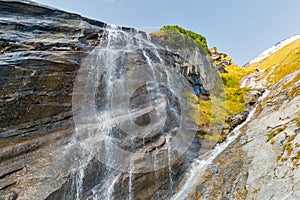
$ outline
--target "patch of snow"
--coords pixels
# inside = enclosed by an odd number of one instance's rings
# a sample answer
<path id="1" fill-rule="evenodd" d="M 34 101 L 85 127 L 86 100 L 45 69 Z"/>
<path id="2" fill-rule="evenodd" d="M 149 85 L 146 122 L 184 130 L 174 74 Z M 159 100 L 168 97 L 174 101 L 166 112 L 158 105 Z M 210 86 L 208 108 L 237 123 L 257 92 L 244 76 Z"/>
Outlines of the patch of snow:
<path id="1" fill-rule="evenodd" d="M 271 54 L 277 51 L 287 45 L 298 39 L 300 39 L 300 35 L 296 35 L 292 36 L 286 39 L 281 41 L 282 42 L 279 42 L 273 46 L 269 48 L 264 51 L 259 55 L 249 62 L 249 64 L 250 64 L 261 61 L 262 60 L 266 58 Z"/>

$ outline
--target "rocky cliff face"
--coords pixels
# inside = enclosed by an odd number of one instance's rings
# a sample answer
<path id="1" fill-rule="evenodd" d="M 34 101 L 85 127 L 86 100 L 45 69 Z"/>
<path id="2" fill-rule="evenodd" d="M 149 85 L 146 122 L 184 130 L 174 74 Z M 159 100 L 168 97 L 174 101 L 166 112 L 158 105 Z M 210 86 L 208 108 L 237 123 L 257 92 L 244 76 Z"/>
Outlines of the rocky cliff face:
<path id="1" fill-rule="evenodd" d="M 0 199 L 90 199 L 94 198 L 107 199 L 121 199 L 125 196 L 136 199 L 159 199 L 171 196 L 191 160 L 197 156 L 203 142 L 187 134 L 185 136 L 193 139 L 184 155 L 170 154 L 169 139 L 179 132 L 187 133 L 196 131 L 185 128 L 178 129 L 180 122 L 180 114 L 186 111 L 176 95 L 176 88 L 168 88 L 169 79 L 183 89 L 182 96 L 188 91 L 208 100 L 210 94 L 207 89 L 213 88 L 217 78 L 203 55 L 194 51 L 168 51 L 163 46 L 159 49 L 147 39 L 146 34 L 129 28 L 117 28 L 70 13 L 38 5 L 32 2 L 0 0 L 0 73 L 1 89 L 0 110 L 1 114 L 0 123 Z M 146 134 L 148 129 L 143 130 L 143 137 L 129 137 L 116 124 L 105 128 L 99 125 L 105 116 L 107 107 L 115 106 L 119 109 L 113 113 L 116 121 L 121 114 L 123 101 L 118 100 L 119 104 L 110 104 L 108 100 L 126 92 L 123 82 L 115 93 L 109 92 L 110 83 L 116 83 L 126 76 L 133 77 L 143 76 L 146 72 L 134 75 L 133 71 L 144 67 L 155 68 L 154 73 L 157 77 L 162 79 L 159 96 L 151 84 L 140 85 L 133 92 L 129 102 L 130 110 L 144 112 L 151 106 L 142 104 L 150 97 L 162 100 L 161 95 L 169 99 L 161 105 L 167 105 L 166 121 L 158 132 Z M 145 154 L 150 152 L 158 158 L 156 163 L 148 163 L 140 157 L 124 171 L 115 171 L 117 167 L 104 165 L 101 155 L 105 152 L 111 153 L 106 139 L 104 144 L 101 137 L 94 137 L 96 132 L 113 139 L 114 144 L 124 150 Z M 144 127 L 156 116 L 149 111 L 135 118 L 134 123 Z M 92 61 L 101 66 L 107 67 L 101 76 L 99 71 L 89 71 L 95 66 Z M 91 127 L 82 132 L 82 122 L 91 123 Z M 91 57 L 96 46 L 99 50 L 97 56 Z M 150 172 L 146 173 L 134 173 L 139 168 Z M 158 38 L 152 38 L 157 43 L 164 42 Z M 120 47 L 129 51 L 120 53 Z M 156 169 L 160 162 L 164 167 Z M 151 104 L 158 109 L 160 104 Z M 170 162 L 171 156 L 178 159 Z M 112 62 L 107 59 L 114 55 Z M 108 121 L 103 125 L 112 123 Z M 104 49 L 109 49 L 109 54 Z"/>
<path id="2" fill-rule="evenodd" d="M 206 109 L 204 113 L 220 109 L 218 97 L 222 100 L 222 89 L 216 87 L 220 80 L 214 69 L 226 74 L 224 67 L 232 64 L 231 58 L 211 48 L 212 65 L 192 41 L 177 35 L 170 41 L 167 37 L 156 35 L 149 36 L 134 29 L 112 26 L 74 14 L 38 5 L 29 1 L 0 0 L 0 80 L 1 84 L 0 103 L 0 199 L 203 199 L 300 199 L 299 144 L 299 96 L 300 86 L 299 39 L 263 60 L 248 66 L 254 72 L 244 78 L 240 86 L 252 89 L 247 93 L 246 112 L 229 120 L 225 136 L 222 124 L 214 123 L 212 127 L 196 127 L 192 118 L 197 115 L 199 105 Z M 214 138 L 216 134 L 228 139 L 211 151 L 216 142 L 207 141 Z M 197 107 L 189 107 L 190 95 L 197 103 Z M 176 139 L 183 142 L 170 145 Z M 199 101 L 195 94 L 201 99 L 210 101 Z M 214 120 L 221 121 L 216 115 Z M 181 118 L 186 113 L 186 120 Z M 130 152 L 133 157 L 123 152 Z M 243 122 L 242 126 L 234 127 Z"/>
<path id="3" fill-rule="evenodd" d="M 254 114 L 240 129 L 241 132 L 236 140 L 232 143 L 209 165 L 200 182 L 194 189 L 194 194 L 189 197 L 193 199 L 296 199 L 300 198 L 299 188 L 300 184 L 299 169 L 299 144 L 300 140 L 299 131 L 300 126 L 299 122 L 300 100 L 299 94 L 300 80 L 299 76 L 300 72 L 299 53 L 300 45 L 300 41 L 297 40 L 286 46 L 257 63 L 253 63 L 247 67 L 256 69 L 256 72 L 247 76 L 242 80 L 241 85 L 255 90 L 264 90 L 263 99 L 256 103 L 256 109 Z"/>
<path id="4" fill-rule="evenodd" d="M 46 198 L 50 192 L 44 187 L 42 191 L 36 186 L 52 182 L 63 183 L 67 177 L 49 177 L 42 175 L 44 167 L 49 166 L 57 153 L 54 149 L 69 142 L 74 130 L 74 125 L 71 108 L 73 84 L 81 61 L 92 47 L 99 42 L 102 35 L 101 27 L 105 26 L 104 23 L 88 20 L 77 15 L 39 6 L 32 3 L 24 3 L 20 1 L 0 1 L 1 8 L 0 49 L 1 98 L 0 139 L 1 150 L 0 159 L 0 177 L 1 199 L 28 199 L 32 198 L 39 199 Z M 52 191 L 60 185 L 52 186 Z M 30 178 L 30 174 L 36 174 Z"/>

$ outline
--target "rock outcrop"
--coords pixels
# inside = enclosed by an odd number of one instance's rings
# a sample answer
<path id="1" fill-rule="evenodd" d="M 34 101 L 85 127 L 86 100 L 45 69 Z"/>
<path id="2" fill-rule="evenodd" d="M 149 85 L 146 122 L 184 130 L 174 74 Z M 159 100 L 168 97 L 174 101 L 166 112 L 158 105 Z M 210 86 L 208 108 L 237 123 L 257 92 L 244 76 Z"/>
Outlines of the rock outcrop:
<path id="1" fill-rule="evenodd" d="M 0 58 L 1 96 L 0 105 L 1 109 L 0 126 L 0 144 L 1 148 L 0 161 L 0 193 L 1 199 L 45 199 L 50 192 L 44 187 L 42 191 L 34 185 L 49 183 L 54 181 L 63 183 L 66 177 L 49 177 L 42 175 L 43 169 L 54 161 L 54 157 L 60 153 L 54 150 L 57 146 L 61 146 L 69 142 L 73 134 L 74 124 L 72 117 L 72 93 L 75 77 L 81 61 L 87 54 L 100 40 L 103 34 L 100 28 L 106 25 L 103 23 L 86 19 L 81 16 L 37 5 L 32 2 L 28 3 L 21 1 L 0 1 L 1 26 L 0 31 Z M 30 177 L 31 173 L 35 177 Z M 53 189 L 59 186 L 55 185 Z"/>
<path id="2" fill-rule="evenodd" d="M 247 106 L 256 105 L 256 111 L 240 130 L 241 132 L 237 140 L 230 144 L 213 162 L 207 169 L 198 185 L 194 189 L 194 194 L 189 196 L 192 199 L 276 199 L 291 199 L 295 200 L 300 198 L 299 188 L 300 184 L 300 170 L 299 166 L 300 138 L 299 134 L 300 100 L 299 92 L 300 82 L 299 76 L 300 74 L 298 53 L 300 46 L 300 40 L 296 40 L 258 63 L 253 63 L 251 67 L 256 68 L 256 72 L 245 77 L 242 81 L 241 86 L 253 89 L 252 94 Z M 262 91 L 264 98 L 256 104 L 257 98 Z"/>
<path id="3" fill-rule="evenodd" d="M 226 54 L 221 52 L 218 52 L 216 47 L 212 47 L 214 48 L 209 48 L 210 57 L 212 61 L 215 66 L 220 72 L 221 73 L 226 73 L 225 67 L 229 66 L 230 65 L 235 64 L 232 62 L 232 58 Z"/>
<path id="4" fill-rule="evenodd" d="M 193 158 L 197 156 L 203 141 L 194 139 L 186 153 L 174 162 L 154 172 L 133 174 L 117 171 L 104 164 L 95 152 L 100 153 L 105 151 L 99 151 L 100 142 L 87 135 L 92 133 L 88 132 L 78 135 L 78 122 L 75 118 L 81 114 L 74 107 L 74 95 L 79 91 L 74 91 L 74 86 L 81 81 L 77 74 L 86 75 L 83 71 L 79 70 L 85 59 L 100 43 L 108 45 L 109 37 L 108 28 L 115 29 L 101 22 L 85 18 L 78 15 L 42 6 L 30 1 L 0 0 L 0 79 L 1 83 L 0 106 L 0 145 L 1 149 L 0 160 L 0 199 L 77 199 L 110 198 L 121 199 L 125 196 L 130 196 L 136 199 L 157 199 L 166 198 L 174 192 L 178 181 L 182 176 Z M 170 73 L 177 72 L 174 79 L 187 88 L 183 91 L 193 92 L 203 99 L 209 99 L 210 91 L 216 78 L 212 69 L 206 67 L 206 56 L 199 54 L 194 54 L 189 51 L 168 51 L 162 48 L 157 52 L 160 56 L 154 55 L 150 48 L 155 48 L 155 46 L 127 52 L 112 62 L 122 64 L 123 68 L 115 68 L 110 72 L 116 74 L 114 82 L 123 74 L 130 74 L 134 67 L 142 67 L 146 65 L 154 65 L 162 61 L 170 69 Z M 179 105 L 178 99 L 172 95 L 172 91 L 161 85 L 160 89 L 165 96 L 169 96 L 167 118 L 163 133 L 152 135 L 136 140 L 129 140 L 117 126 L 112 128 L 110 133 L 112 137 L 119 139 L 117 145 L 122 148 L 133 151 L 148 152 L 156 152 L 161 161 L 168 162 L 168 138 L 179 132 L 176 128 L 179 119 L 177 115 L 184 111 Z M 96 101 L 95 110 L 100 112 L 106 102 L 106 85 L 108 80 L 101 79 L 109 72 L 105 72 L 96 82 L 98 86 L 94 88 L 98 93 L 92 97 Z M 151 85 L 144 85 L 134 92 L 130 102 L 131 110 L 144 108 L 141 103 L 147 98 L 146 86 L 151 89 Z M 117 27 L 121 33 L 147 41 L 146 34 L 130 28 Z M 135 123 L 141 125 L 149 124 L 149 114 L 136 118 Z M 195 60 L 195 56 L 200 56 L 203 66 L 190 61 Z M 142 157 L 137 166 L 148 168 L 147 164 L 143 163 Z M 79 92 L 88 94 L 90 90 L 82 88 Z M 85 150 L 94 146 L 98 151 Z M 159 39 L 152 39 L 159 44 Z M 164 71 L 161 75 L 166 76 Z M 120 93 L 125 91 L 120 89 Z"/>

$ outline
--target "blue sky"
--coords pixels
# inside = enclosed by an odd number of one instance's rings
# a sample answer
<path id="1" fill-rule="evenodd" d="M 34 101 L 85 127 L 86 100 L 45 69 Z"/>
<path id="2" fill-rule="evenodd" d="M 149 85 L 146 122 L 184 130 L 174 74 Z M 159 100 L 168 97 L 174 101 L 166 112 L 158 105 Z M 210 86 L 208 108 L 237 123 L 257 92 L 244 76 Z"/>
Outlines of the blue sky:
<path id="1" fill-rule="evenodd" d="M 210 47 L 215 46 L 221 51 L 230 55 L 237 64 L 241 65 L 245 64 L 264 50 L 278 42 L 286 38 L 295 34 L 300 34 L 300 0 L 146 0 L 44 0 L 36 0 L 37 2 L 68 11 L 77 13 L 87 17 L 108 23 L 124 26 L 137 28 L 152 27 L 159 28 L 165 25 L 179 25 L 185 28 L 199 33 L 206 37 Z"/>

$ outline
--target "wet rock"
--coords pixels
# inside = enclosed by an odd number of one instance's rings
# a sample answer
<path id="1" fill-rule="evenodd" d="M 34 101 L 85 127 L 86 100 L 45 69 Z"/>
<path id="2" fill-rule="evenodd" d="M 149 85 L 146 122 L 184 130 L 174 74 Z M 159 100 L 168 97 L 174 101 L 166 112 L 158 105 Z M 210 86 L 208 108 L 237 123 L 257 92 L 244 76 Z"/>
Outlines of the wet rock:
<path id="1" fill-rule="evenodd" d="M 10 192 L 0 191 L 0 195 L 1 199 L 10 200 L 16 200 L 18 197 L 16 193 L 12 191 Z"/>
<path id="2" fill-rule="evenodd" d="M 266 90 L 261 89 L 259 90 L 252 90 L 246 93 L 245 98 L 246 99 L 247 99 L 246 103 L 245 104 L 245 111 L 249 111 L 254 108 L 254 106 L 257 102 L 259 98 L 264 92 Z"/>
<path id="3" fill-rule="evenodd" d="M 182 177 L 192 160 L 197 156 L 203 142 L 195 138 L 189 149 L 175 162 L 166 167 L 154 172 L 129 176 L 128 173 L 116 172 L 100 162 L 99 155 L 91 155 L 89 148 L 93 145 L 98 148 L 106 150 L 102 141 L 89 140 L 88 145 L 81 142 L 93 133 L 86 131 L 84 135 L 77 136 L 74 121 L 74 117 L 78 115 L 78 110 L 72 110 L 72 99 L 77 91 L 73 91 L 74 83 L 83 59 L 101 42 L 107 40 L 107 25 L 101 22 L 85 18 L 79 15 L 41 6 L 33 2 L 0 0 L 0 83 L 1 87 L 0 102 L 0 199 L 87 199 L 99 195 L 96 191 L 108 185 L 116 178 L 115 197 L 121 199 L 129 195 L 129 179 L 133 179 L 134 196 L 138 199 L 159 199 L 168 197 L 174 192 L 178 182 Z M 215 78 L 212 70 L 198 65 L 192 62 L 198 52 L 172 52 L 164 50 L 160 52 L 166 65 L 177 72 L 179 78 L 189 90 L 194 92 L 203 99 L 209 99 L 209 89 L 213 87 Z M 173 108 L 174 113 L 169 111 L 163 132 L 147 135 L 143 138 L 131 141 L 117 126 L 112 128 L 111 137 L 118 137 L 122 142 L 114 144 L 123 149 L 144 152 L 150 152 L 157 151 L 161 162 L 168 162 L 165 133 L 174 134 L 179 130 L 173 128 L 178 125 L 178 118 L 174 112 L 181 113 L 177 99 L 171 95 L 170 90 L 160 87 L 165 96 L 171 96 L 168 100 L 168 105 Z M 148 61 L 140 51 L 119 58 L 115 62 L 124 62 L 127 72 L 135 66 L 145 65 Z M 105 99 L 105 83 L 100 81 L 97 91 L 94 109 L 100 112 L 107 103 Z M 143 101 L 147 97 L 144 86 L 135 92 L 130 102 L 130 109 L 141 109 Z M 149 115 L 141 115 L 133 121 L 139 125 L 149 125 Z M 145 38 L 146 34 L 130 28 L 118 27 L 125 32 L 139 34 Z M 137 161 L 138 167 L 145 168 L 150 167 L 142 159 Z M 160 59 L 148 52 L 155 62 Z M 200 64 L 206 61 L 202 55 Z M 74 144 L 74 139 L 80 142 Z M 125 72 L 119 71 L 119 75 Z"/>
<path id="4" fill-rule="evenodd" d="M 17 1 L 0 1 L 0 33 L 0 75 L 1 79 L 0 110 L 0 146 L 1 150 L 0 161 L 0 199 L 27 199 L 46 199 L 74 199 L 75 192 L 70 189 L 74 183 L 71 174 L 61 174 L 62 178 L 54 178 L 45 179 L 41 174 L 47 167 L 52 165 L 54 170 L 56 156 L 61 155 L 63 145 L 69 143 L 73 135 L 74 129 L 72 106 L 72 94 L 75 77 L 82 60 L 87 54 L 100 40 L 103 34 L 104 23 L 87 19 L 77 15 L 46 7 L 42 7 L 33 2 Z M 29 174 L 35 175 L 42 178 L 31 179 Z M 35 186 L 44 190 L 29 189 Z M 55 190 L 64 192 L 55 194 Z M 28 193 L 29 197 L 23 193 Z"/>
<path id="5" fill-rule="evenodd" d="M 191 75 L 187 76 L 188 81 L 189 81 L 193 88 L 196 95 L 197 96 L 201 98 L 203 100 L 208 100 L 210 95 L 209 91 L 206 90 L 203 85 L 201 79 L 200 81 L 200 77 L 194 74 L 195 75 Z"/>
<path id="6" fill-rule="evenodd" d="M 229 124 L 230 128 L 230 131 L 234 129 L 237 126 L 246 120 L 249 113 L 248 111 L 245 111 L 233 117 L 232 118 L 226 119 L 226 123 Z"/>

